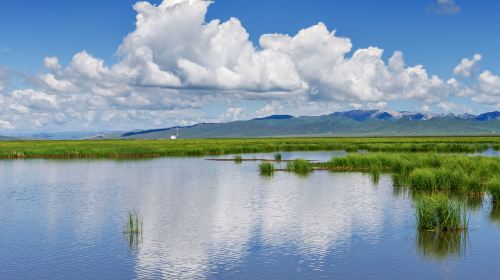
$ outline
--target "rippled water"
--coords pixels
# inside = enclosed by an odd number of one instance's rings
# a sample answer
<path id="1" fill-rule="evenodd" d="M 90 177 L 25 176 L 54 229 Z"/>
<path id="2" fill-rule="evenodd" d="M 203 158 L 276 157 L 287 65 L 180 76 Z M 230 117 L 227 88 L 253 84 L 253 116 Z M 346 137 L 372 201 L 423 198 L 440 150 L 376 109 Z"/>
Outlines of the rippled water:
<path id="1" fill-rule="evenodd" d="M 429 279 L 436 278 L 459 279 L 488 279 L 500 272 L 500 210 L 492 209 L 488 199 L 470 202 L 470 228 L 466 234 L 441 235 L 432 233 L 417 233 L 411 199 L 403 191 L 393 188 L 390 175 L 382 175 L 376 185 L 366 174 L 316 172 L 305 178 L 279 171 L 271 179 L 259 176 L 256 162 L 233 163 L 209 161 L 199 158 L 162 158 L 137 161 L 86 161 L 22 160 L 0 161 L 0 279 L 285 279 Z M 143 234 L 136 243 L 130 244 L 129 236 L 123 233 L 127 211 L 134 208 L 143 216 Z M 285 159 L 301 157 L 323 161 L 342 152 L 314 152 L 310 153 L 282 153 Z M 265 154 L 256 157 L 273 157 Z"/>

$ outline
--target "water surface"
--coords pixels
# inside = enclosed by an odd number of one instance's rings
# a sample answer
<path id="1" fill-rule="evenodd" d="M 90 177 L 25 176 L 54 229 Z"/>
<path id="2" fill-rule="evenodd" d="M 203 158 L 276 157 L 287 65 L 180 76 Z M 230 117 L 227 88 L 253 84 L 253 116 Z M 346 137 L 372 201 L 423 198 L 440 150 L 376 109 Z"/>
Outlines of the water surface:
<path id="1" fill-rule="evenodd" d="M 207 161 L 201 158 L 162 158 L 135 161 L 87 160 L 67 161 L 45 160 L 18 160 L 0 161 L 0 227 L 2 231 L 0 241 L 0 279 L 316 279 L 320 278 L 333 279 L 488 279 L 500 272 L 500 209 L 493 209 L 487 197 L 478 201 L 470 201 L 470 228 L 466 234 L 439 235 L 419 233 L 416 229 L 412 201 L 405 192 L 393 187 L 390 175 L 382 175 L 376 185 L 367 174 L 316 172 L 305 178 L 280 171 L 270 178 L 259 176 L 257 162 L 236 163 Z M 123 232 L 127 211 L 134 207 L 143 218 L 143 234 L 137 243 L 130 244 L 128 236 Z M 343 152 L 282 153 L 284 159 L 301 158 L 324 160 Z M 272 158 L 272 153 L 257 156 Z"/>

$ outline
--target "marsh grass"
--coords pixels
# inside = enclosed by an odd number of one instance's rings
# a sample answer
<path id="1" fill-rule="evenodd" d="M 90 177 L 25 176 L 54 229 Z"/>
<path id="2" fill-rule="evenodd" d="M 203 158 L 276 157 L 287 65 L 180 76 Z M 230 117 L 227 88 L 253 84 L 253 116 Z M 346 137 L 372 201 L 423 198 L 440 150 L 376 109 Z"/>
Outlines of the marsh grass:
<path id="1" fill-rule="evenodd" d="M 282 155 L 280 153 L 276 153 L 275 155 L 274 153 L 274 160 L 277 161 L 281 161 L 282 159 Z"/>
<path id="2" fill-rule="evenodd" d="M 327 137 L 323 138 L 270 138 L 226 139 L 185 139 L 177 141 L 165 140 L 90 140 L 50 141 L 8 141 L 0 142 L 0 159 L 28 158 L 133 158 L 171 156 L 197 156 L 252 153 L 266 152 L 273 153 L 281 151 L 322 151 L 343 150 L 355 152 L 362 150 L 373 152 L 431 152 L 454 153 L 470 153 L 484 151 L 490 146 L 498 148 L 500 144 L 500 138 L 496 137 L 398 137 L 358 138 Z"/>
<path id="3" fill-rule="evenodd" d="M 234 157 L 234 161 L 237 163 L 242 163 L 243 160 L 241 155 L 237 155 L 235 156 Z"/>
<path id="4" fill-rule="evenodd" d="M 457 231 L 467 229 L 468 221 L 466 209 L 464 205 L 456 201 L 449 199 L 446 195 L 439 193 L 440 194 L 427 195 L 423 195 L 416 200 L 416 215 L 417 225 L 420 230 L 443 231 Z"/>
<path id="5" fill-rule="evenodd" d="M 368 154 L 351 154 L 345 157 L 340 157 L 334 158 L 328 162 L 312 164 L 315 168 L 329 169 L 333 171 L 356 171 L 374 173 L 386 172 L 393 173 L 394 185 L 406 185 L 418 190 L 439 191 L 449 191 L 462 192 L 472 196 L 482 196 L 484 192 L 489 190 L 498 184 L 500 176 L 500 158 L 492 158 L 473 156 L 427 153 L 372 153 Z"/>
<path id="6" fill-rule="evenodd" d="M 287 171 L 293 172 L 298 174 L 301 175 L 307 175 L 313 170 L 313 166 L 312 165 L 309 161 L 302 159 L 295 159 L 294 161 L 288 162 L 286 167 Z"/>
<path id="7" fill-rule="evenodd" d="M 270 162 L 263 162 L 259 164 L 259 168 L 260 174 L 265 176 L 269 176 L 273 175 L 275 170 L 275 166 Z"/>

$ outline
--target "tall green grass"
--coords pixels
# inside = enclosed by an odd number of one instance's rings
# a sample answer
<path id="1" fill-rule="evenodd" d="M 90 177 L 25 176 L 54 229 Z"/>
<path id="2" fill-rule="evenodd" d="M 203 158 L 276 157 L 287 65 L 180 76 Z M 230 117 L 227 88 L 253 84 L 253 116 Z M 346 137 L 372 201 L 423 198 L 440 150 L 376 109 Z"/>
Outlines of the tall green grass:
<path id="1" fill-rule="evenodd" d="M 310 173 L 313 169 L 313 168 L 312 164 L 308 161 L 303 159 L 295 159 L 294 161 L 288 162 L 286 167 L 287 171 L 294 172 L 300 175 L 306 175 Z"/>
<path id="2" fill-rule="evenodd" d="M 259 166 L 260 174 L 266 176 L 270 176 L 274 174 L 275 170 L 275 166 L 270 162 L 263 162 L 259 164 Z"/>
<path id="3" fill-rule="evenodd" d="M 468 223 L 467 214 L 465 206 L 453 200 L 448 199 L 444 194 L 434 194 L 432 195 L 422 195 L 416 202 L 416 213 L 417 225 L 419 229 L 424 230 L 454 231 L 466 229 Z"/>
<path id="4" fill-rule="evenodd" d="M 281 151 L 316 151 L 343 150 L 352 151 L 365 150 L 373 152 L 432 152 L 455 153 L 472 153 L 486 150 L 490 144 L 497 148 L 500 143 L 500 138 L 496 137 L 396 137 L 374 138 L 335 138 L 268 138 L 246 139 L 186 139 L 174 141 L 168 140 L 89 140 L 67 141 L 6 141 L 0 142 L 0 158 L 6 159 L 23 158 L 129 158 L 175 156 L 198 156 L 268 152 L 273 153 Z"/>
<path id="5" fill-rule="evenodd" d="M 276 153 L 275 155 L 274 153 L 274 157 L 275 161 L 281 161 L 282 159 L 282 155 L 280 153 Z"/>

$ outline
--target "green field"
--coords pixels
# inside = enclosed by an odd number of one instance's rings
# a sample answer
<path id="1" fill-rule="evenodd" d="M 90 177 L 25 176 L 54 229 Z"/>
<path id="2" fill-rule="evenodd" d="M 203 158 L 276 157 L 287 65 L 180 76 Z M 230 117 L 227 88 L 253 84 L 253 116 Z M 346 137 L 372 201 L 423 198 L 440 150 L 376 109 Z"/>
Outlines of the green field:
<path id="1" fill-rule="evenodd" d="M 197 156 L 231 154 L 288 151 L 302 151 L 341 150 L 352 151 L 365 150 L 375 152 L 433 152 L 468 153 L 484 151 L 490 147 L 500 150 L 500 137 L 385 137 L 383 138 L 282 138 L 228 139 L 173 140 L 89 140 L 67 141 L 8 141 L 0 142 L 0 158 L 6 159 L 13 158 L 130 158 L 176 156 Z"/>

